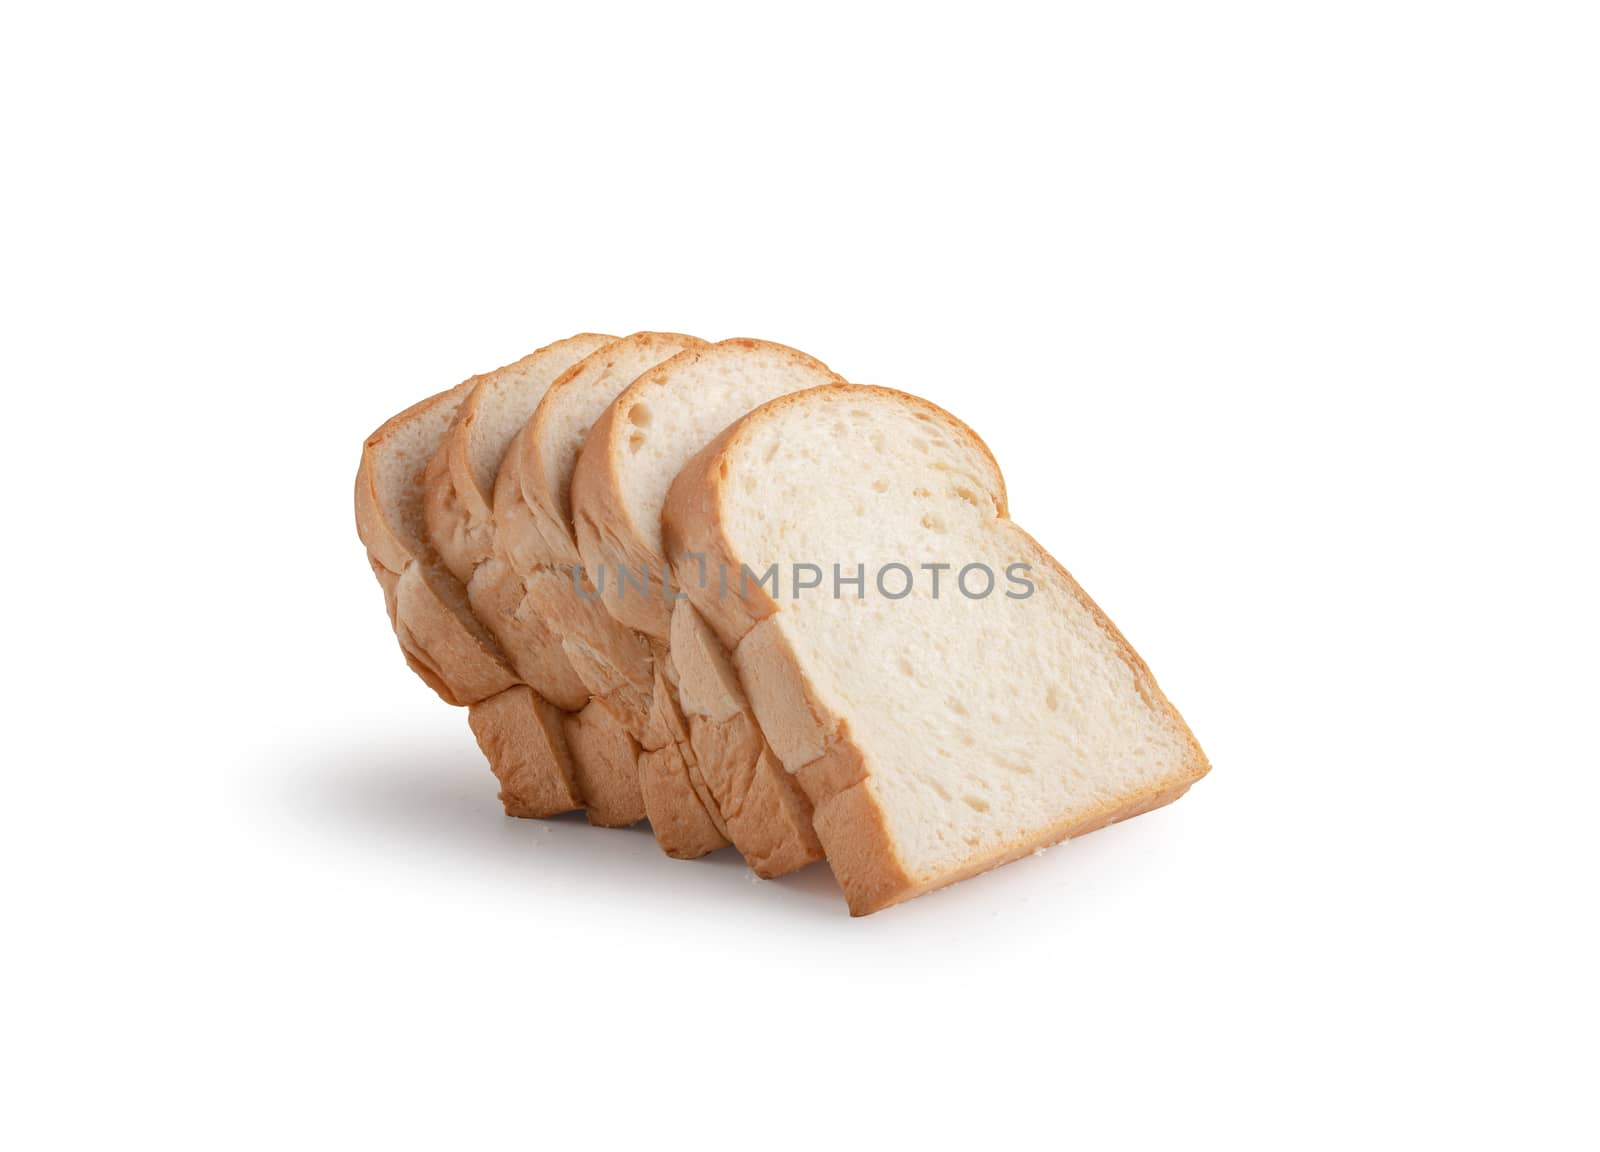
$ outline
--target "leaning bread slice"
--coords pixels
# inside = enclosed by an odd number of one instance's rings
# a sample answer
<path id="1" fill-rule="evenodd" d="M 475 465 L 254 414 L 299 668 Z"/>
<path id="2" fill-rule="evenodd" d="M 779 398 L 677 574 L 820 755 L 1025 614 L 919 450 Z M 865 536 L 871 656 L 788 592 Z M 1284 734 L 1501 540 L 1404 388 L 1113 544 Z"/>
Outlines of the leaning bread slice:
<path id="1" fill-rule="evenodd" d="M 554 381 L 593 352 L 616 341 L 612 336 L 584 333 L 553 343 L 503 368 L 476 378 L 425 470 L 422 486 L 423 518 L 427 536 L 447 570 L 466 589 L 477 568 L 491 557 L 494 532 L 493 497 L 497 474 L 514 437 L 534 413 Z M 587 692 L 557 650 L 550 629 L 536 616 L 525 619 L 513 645 L 496 625 L 498 620 L 474 603 L 475 614 L 486 622 L 521 678 L 547 698 L 574 712 L 587 702 Z"/>
<path id="2" fill-rule="evenodd" d="M 493 553 L 468 585 L 472 602 L 513 654 L 538 651 L 543 661 L 517 660 L 518 669 L 526 667 L 528 682 L 552 700 L 564 701 L 564 682 L 549 674 L 548 665 L 560 664 L 563 676 L 581 679 L 584 693 L 601 697 L 632 719 L 631 728 L 641 729 L 648 713 L 652 671 L 648 648 L 641 637 L 615 620 L 584 586 L 572 523 L 570 489 L 574 467 L 586 434 L 620 392 L 643 372 L 689 348 L 704 346 L 703 340 L 679 334 L 644 332 L 619 340 L 584 358 L 550 387 L 530 420 L 513 436 L 495 481 Z M 552 655 L 545 644 L 553 643 L 558 652 Z"/>
<path id="3" fill-rule="evenodd" d="M 656 784 L 653 758 L 641 776 L 637 742 L 648 727 L 654 670 L 646 639 L 613 618 L 584 585 L 571 521 L 570 492 L 572 472 L 586 433 L 619 392 L 645 371 L 688 348 L 704 346 L 703 340 L 680 334 L 643 332 L 604 346 L 575 365 L 548 389 L 531 419 L 515 434 L 500 466 L 495 485 L 492 554 L 477 570 L 468 589 L 473 603 L 535 687 L 559 703 L 568 689 L 551 674 L 558 669 L 596 697 L 590 708 L 605 708 L 623 730 L 589 742 L 574 741 L 577 765 L 592 821 L 610 824 L 633 822 L 651 813 L 657 839 L 670 856 L 695 857 L 722 845 L 725 838 L 699 804 L 674 807 Z M 599 764 L 586 755 L 589 749 L 610 751 L 611 759 Z"/>
<path id="4" fill-rule="evenodd" d="M 548 345 L 504 368 L 476 378 L 425 470 L 422 482 L 423 519 L 427 537 L 469 604 L 471 617 L 484 623 L 518 678 L 534 691 L 503 693 L 494 707 L 474 705 L 470 726 L 500 778 L 517 780 L 524 814 L 546 815 L 588 806 L 591 822 L 604 825 L 628 824 L 628 814 L 615 812 L 602 794 L 591 807 L 584 793 L 584 783 L 634 771 L 634 758 L 616 764 L 606 760 L 625 744 L 617 722 L 606 710 L 590 704 L 587 692 L 562 656 L 550 624 L 536 615 L 525 615 L 514 634 L 499 626 L 502 618 L 489 610 L 497 604 L 471 596 L 471 582 L 477 570 L 493 562 L 493 493 L 499 468 L 513 439 L 555 381 L 592 352 L 614 342 L 614 337 L 586 332 Z M 517 750 L 526 748 L 536 720 L 540 730 L 559 724 L 564 754 L 554 761 L 541 754 L 526 762 Z M 540 778 L 538 769 L 554 762 L 562 767 L 561 774 Z"/>
<path id="5" fill-rule="evenodd" d="M 475 736 L 506 786 L 520 801 L 517 815 L 545 815 L 587 806 L 591 822 L 612 827 L 638 818 L 613 806 L 601 785 L 611 777 L 636 775 L 636 759 L 619 724 L 606 708 L 594 704 L 560 652 L 549 623 L 537 615 L 524 613 L 516 630 L 507 631 L 495 600 L 479 601 L 464 589 L 473 618 L 486 623 L 512 668 L 531 690 L 507 690 L 491 700 L 474 706 L 469 720 Z M 477 570 L 493 562 L 494 525 L 492 499 L 497 476 L 509 446 L 553 384 L 588 355 L 615 342 L 613 336 L 581 334 L 547 346 L 502 369 L 476 378 L 425 470 L 422 482 L 423 519 L 428 539 L 459 586 L 469 584 Z M 564 738 L 549 744 L 561 753 L 552 759 L 538 734 L 559 728 Z M 559 773 L 540 775 L 552 763 L 562 769 Z"/>
<path id="6" fill-rule="evenodd" d="M 719 432 L 751 408 L 788 393 L 843 381 L 823 364 L 789 347 L 739 338 L 683 353 L 642 375 L 614 400 L 588 435 L 574 471 L 571 494 L 576 543 L 587 574 L 610 613 L 650 640 L 667 690 L 651 693 L 656 721 L 640 730 L 647 795 L 673 807 L 661 820 L 681 819 L 676 806 L 691 806 L 696 797 L 760 876 L 779 876 L 822 857 L 805 795 L 765 751 L 758 727 L 741 698 L 725 691 L 701 697 L 717 679 L 717 640 L 694 627 L 693 609 L 672 598 L 700 574 L 694 559 L 669 554 L 662 546 L 659 514 L 670 483 L 681 466 Z M 689 616 L 675 631 L 696 641 L 681 652 L 672 651 L 674 605 Z M 667 571 L 675 571 L 677 587 L 668 588 Z M 679 697 L 680 684 L 694 689 L 687 698 Z"/>
<path id="7" fill-rule="evenodd" d="M 468 705 L 505 689 L 517 682 L 494 640 L 467 605 L 463 591 L 429 544 L 422 511 L 421 486 L 423 471 L 475 381 L 470 381 L 424 400 L 385 422 L 364 444 L 355 487 L 356 527 L 384 591 L 392 622 L 408 660 L 449 704 Z"/>
<path id="8" fill-rule="evenodd" d="M 705 553 L 712 568 L 731 572 L 725 597 L 716 584 L 686 589 L 725 644 L 771 745 L 814 802 L 816 827 L 853 914 L 866 914 L 1175 799 L 1209 769 L 1200 747 L 1136 653 L 1069 573 L 1008 518 L 1002 475 L 985 445 L 958 420 L 927 402 L 885 389 L 846 386 L 814 390 L 766 404 L 723 433 L 676 477 L 663 515 L 667 550 Z M 778 585 L 756 583 L 776 563 Z"/>
<path id="9" fill-rule="evenodd" d="M 469 721 L 502 786 L 501 799 L 512 815 L 547 815 L 576 806 L 565 728 L 559 716 L 532 693 L 522 689 L 494 639 L 469 608 L 463 588 L 441 561 L 428 539 L 422 497 L 423 474 L 477 378 L 411 407 L 385 423 L 365 442 L 355 488 L 357 529 L 384 594 L 387 611 L 408 664 L 448 703 L 469 706 Z"/>

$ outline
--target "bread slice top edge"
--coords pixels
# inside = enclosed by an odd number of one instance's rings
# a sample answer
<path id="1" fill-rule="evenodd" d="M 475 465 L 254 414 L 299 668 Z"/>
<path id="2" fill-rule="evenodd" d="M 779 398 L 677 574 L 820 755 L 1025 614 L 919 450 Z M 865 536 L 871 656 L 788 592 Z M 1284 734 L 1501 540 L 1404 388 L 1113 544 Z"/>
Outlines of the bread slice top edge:
<path id="1" fill-rule="evenodd" d="M 574 365 L 548 389 L 516 445 L 523 498 L 544 511 L 572 537 L 571 489 L 573 473 L 587 435 L 613 401 L 639 377 L 679 353 L 709 346 L 702 338 L 680 333 L 641 331 L 604 346 Z"/>
<path id="2" fill-rule="evenodd" d="M 516 435 L 527 423 L 554 382 L 591 353 L 616 341 L 612 336 L 584 332 L 544 346 L 513 363 L 474 378 L 439 447 L 427 465 L 423 489 L 423 515 L 429 541 L 457 580 L 466 583 L 491 550 L 494 488 L 497 474 Z"/>

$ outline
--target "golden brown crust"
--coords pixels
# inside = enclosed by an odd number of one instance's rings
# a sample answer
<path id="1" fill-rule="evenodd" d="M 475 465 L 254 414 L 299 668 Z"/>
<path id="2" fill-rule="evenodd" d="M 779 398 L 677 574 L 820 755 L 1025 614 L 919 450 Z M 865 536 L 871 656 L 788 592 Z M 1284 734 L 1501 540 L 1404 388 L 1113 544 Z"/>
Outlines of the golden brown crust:
<path id="1" fill-rule="evenodd" d="M 494 635 L 518 678 L 565 711 L 575 711 L 587 704 L 590 694 L 568 661 L 563 650 L 561 638 L 521 580 L 498 553 L 479 566 L 467 591 L 473 610 Z"/>
<path id="2" fill-rule="evenodd" d="M 471 704 L 495 694 L 518 681 L 495 642 L 466 608 L 464 594 L 447 572 L 421 561 L 412 561 L 396 584 L 397 631 L 403 647 L 426 662 L 449 690 L 448 703 Z"/>
<path id="3" fill-rule="evenodd" d="M 644 818 L 645 808 L 640 786 L 639 751 L 637 743 L 602 701 L 594 700 L 579 712 L 565 715 L 565 727 L 577 789 L 587 807 L 590 822 L 596 826 L 619 827 L 631 825 Z"/>
<path id="4" fill-rule="evenodd" d="M 500 798 L 508 815 L 519 817 L 546 817 L 583 807 L 574 777 L 561 712 L 524 685 L 518 685 L 469 707 L 469 724 L 502 787 Z"/>
<path id="5" fill-rule="evenodd" d="M 694 790 L 682 750 L 677 744 L 671 742 L 659 749 L 640 752 L 639 777 L 646 811 L 659 846 L 666 855 L 676 859 L 696 859 L 727 846 L 728 841 L 715 826 Z"/>

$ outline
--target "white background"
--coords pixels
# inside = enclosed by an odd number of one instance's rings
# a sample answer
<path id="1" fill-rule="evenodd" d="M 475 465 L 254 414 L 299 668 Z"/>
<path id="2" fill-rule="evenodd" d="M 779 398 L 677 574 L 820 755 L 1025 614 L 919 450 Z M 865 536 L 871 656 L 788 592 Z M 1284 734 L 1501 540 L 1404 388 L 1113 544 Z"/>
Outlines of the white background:
<path id="1" fill-rule="evenodd" d="M 590 1147 L 1015 1147 L 1587 1146 L 1596 1141 L 1596 388 L 1600 383 L 1600 39 L 1590 4 L 1155 4 L 1095 6 L 678 6 L 11 5 L 0 27 L 6 522 L 4 1112 L 8 1147 Z M 1067 564 L 1140 649 L 1215 765 L 1179 804 L 909 905 L 852 922 L 824 868 L 775 884 L 755 882 L 730 852 L 693 865 L 661 857 L 648 833 L 506 820 L 465 724 L 404 669 L 354 532 L 349 495 L 361 438 L 396 409 L 573 331 L 652 328 L 776 339 L 810 351 L 852 379 L 919 391 L 973 424 L 1006 468 L 1015 516 Z"/>

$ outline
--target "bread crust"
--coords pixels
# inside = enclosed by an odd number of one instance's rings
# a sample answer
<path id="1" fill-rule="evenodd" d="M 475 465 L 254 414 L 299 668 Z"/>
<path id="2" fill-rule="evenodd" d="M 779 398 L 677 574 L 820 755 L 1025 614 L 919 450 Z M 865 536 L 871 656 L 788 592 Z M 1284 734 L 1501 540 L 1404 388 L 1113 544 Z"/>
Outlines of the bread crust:
<path id="1" fill-rule="evenodd" d="M 929 875 L 916 875 L 899 859 L 864 751 L 852 741 L 848 722 L 813 686 L 777 621 L 782 609 L 758 584 L 729 589 L 726 597 L 690 587 L 690 597 L 730 651 L 766 735 L 813 803 L 815 827 L 853 915 L 864 915 L 1009 862 L 1046 846 L 1172 802 L 1210 769 L 1199 745 L 1133 648 L 1070 574 L 1026 532 L 1008 521 L 1003 480 L 992 454 L 973 430 L 928 401 L 889 389 L 850 385 L 784 396 L 760 407 L 721 434 L 678 473 L 663 509 L 663 538 L 670 552 L 694 551 L 739 571 L 739 560 L 724 531 L 724 502 L 729 493 L 730 457 L 744 435 L 791 404 L 806 403 L 820 391 L 888 395 L 936 419 L 980 451 L 994 469 L 995 514 L 1091 614 L 1129 668 L 1140 695 L 1181 735 L 1187 753 L 1172 774 L 1134 794 L 1035 830 L 1026 836 L 978 851 L 956 865 Z"/>
<path id="2" fill-rule="evenodd" d="M 640 782 L 638 746 L 621 722 L 602 700 L 595 699 L 578 712 L 565 714 L 565 729 L 571 755 L 571 764 L 578 794 L 582 797 L 591 824 L 601 827 L 627 827 L 645 818 L 645 808 Z"/>
<path id="3" fill-rule="evenodd" d="M 546 817 L 583 807 L 573 774 L 565 727 L 565 715 L 525 685 L 516 685 L 468 708 L 469 725 L 501 786 L 500 799 L 508 816 L 533 818 Z"/>

